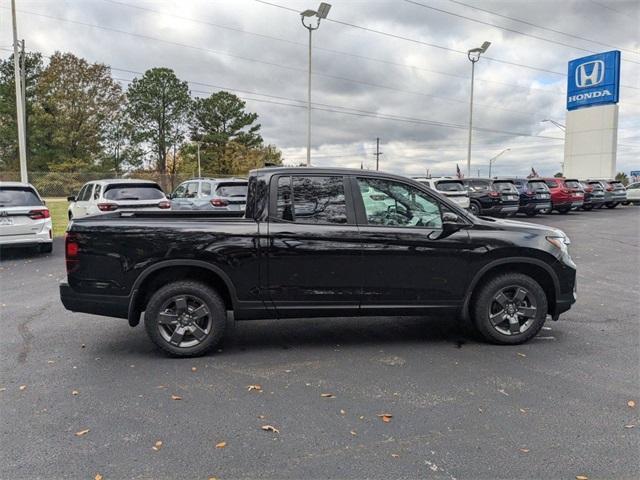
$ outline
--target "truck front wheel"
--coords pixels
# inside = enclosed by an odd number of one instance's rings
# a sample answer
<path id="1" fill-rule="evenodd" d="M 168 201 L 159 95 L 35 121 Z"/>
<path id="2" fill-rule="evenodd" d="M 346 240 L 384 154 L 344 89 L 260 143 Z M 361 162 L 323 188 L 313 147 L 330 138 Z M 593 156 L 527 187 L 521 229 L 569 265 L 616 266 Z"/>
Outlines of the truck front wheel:
<path id="1" fill-rule="evenodd" d="M 158 347 L 172 356 L 189 357 L 203 355 L 217 346 L 223 337 L 226 323 L 226 311 L 223 300 L 214 289 L 202 283 L 190 281 L 176 281 L 162 287 L 154 293 L 147 305 L 144 318 L 145 328 L 149 337 Z"/>
<path id="2" fill-rule="evenodd" d="M 506 273 L 490 279 L 476 295 L 472 310 L 475 326 L 485 339 L 493 343 L 510 345 L 523 343 L 534 337 L 540 330 L 545 322 L 547 311 L 547 300 L 544 290 L 534 279 L 526 275 L 518 273 Z"/>

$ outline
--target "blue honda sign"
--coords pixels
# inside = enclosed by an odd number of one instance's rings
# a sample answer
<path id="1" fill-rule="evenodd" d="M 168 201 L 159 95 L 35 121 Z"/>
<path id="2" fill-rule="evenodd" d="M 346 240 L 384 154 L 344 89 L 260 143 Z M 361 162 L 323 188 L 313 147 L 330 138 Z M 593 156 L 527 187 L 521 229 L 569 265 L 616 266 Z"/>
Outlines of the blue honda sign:
<path id="1" fill-rule="evenodd" d="M 567 109 L 570 110 L 597 105 L 617 103 L 619 98 L 620 64 L 620 51 L 617 50 L 588 56 L 573 60 L 568 63 Z"/>

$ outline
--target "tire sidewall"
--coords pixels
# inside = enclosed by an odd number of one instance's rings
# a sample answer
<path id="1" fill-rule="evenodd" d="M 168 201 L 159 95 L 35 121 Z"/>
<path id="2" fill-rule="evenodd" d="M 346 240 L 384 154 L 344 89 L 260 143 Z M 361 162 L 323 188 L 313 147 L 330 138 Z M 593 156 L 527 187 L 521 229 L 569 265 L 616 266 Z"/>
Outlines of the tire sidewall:
<path id="1" fill-rule="evenodd" d="M 223 301 L 216 291 L 206 285 L 197 282 L 185 281 L 177 281 L 162 287 L 153 294 L 147 305 L 144 317 L 145 329 L 149 337 L 159 348 L 173 356 L 188 357 L 203 355 L 217 346 L 223 337 L 226 324 L 226 310 Z M 188 348 L 178 347 L 171 344 L 162 337 L 159 331 L 157 322 L 161 306 L 170 298 L 180 294 L 196 296 L 207 305 L 211 316 L 212 330 L 206 339 L 197 345 Z"/>
<path id="2" fill-rule="evenodd" d="M 472 310 L 474 323 L 477 329 L 485 339 L 493 343 L 507 345 L 514 345 L 523 343 L 531 339 L 540 331 L 546 320 L 548 305 L 545 293 L 541 286 L 533 279 L 527 275 L 516 273 L 507 273 L 495 277 L 487 282 L 481 289 L 476 298 Z M 515 335 L 506 335 L 499 332 L 494 328 L 489 319 L 489 312 L 494 295 L 500 290 L 511 285 L 522 286 L 535 298 L 537 309 L 537 315 L 532 324 L 525 332 Z"/>
<path id="3" fill-rule="evenodd" d="M 469 208 L 469 211 L 475 215 L 477 215 L 475 216 L 481 215 L 481 211 L 482 211 L 479 203 L 475 201 L 471 201 Z"/>

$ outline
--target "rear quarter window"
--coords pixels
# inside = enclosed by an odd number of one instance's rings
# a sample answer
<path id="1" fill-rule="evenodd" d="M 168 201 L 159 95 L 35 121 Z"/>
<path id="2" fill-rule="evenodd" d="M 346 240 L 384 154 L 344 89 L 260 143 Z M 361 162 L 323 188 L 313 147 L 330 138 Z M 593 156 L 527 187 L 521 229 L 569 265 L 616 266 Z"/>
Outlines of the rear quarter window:
<path id="1" fill-rule="evenodd" d="M 248 184 L 219 184 L 215 191 L 216 195 L 223 197 L 246 197 L 248 189 Z"/>
<path id="2" fill-rule="evenodd" d="M 547 180 L 549 181 L 545 181 L 546 185 L 550 188 L 554 188 L 558 187 L 558 182 L 554 180 Z"/>
<path id="3" fill-rule="evenodd" d="M 450 181 L 441 181 L 436 183 L 436 190 L 446 192 L 451 192 L 464 191 L 465 189 L 464 185 L 460 182 Z"/>
<path id="4" fill-rule="evenodd" d="M 499 192 L 517 192 L 517 189 L 516 189 L 514 184 L 510 182 L 494 182 L 493 185 L 493 189 Z"/>

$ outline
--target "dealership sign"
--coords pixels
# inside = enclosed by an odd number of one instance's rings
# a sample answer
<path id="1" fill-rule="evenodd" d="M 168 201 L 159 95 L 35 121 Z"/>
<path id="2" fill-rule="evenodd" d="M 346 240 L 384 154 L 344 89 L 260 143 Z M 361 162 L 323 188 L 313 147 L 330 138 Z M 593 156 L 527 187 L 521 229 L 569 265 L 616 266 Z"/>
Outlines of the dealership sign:
<path id="1" fill-rule="evenodd" d="M 597 105 L 617 103 L 619 96 L 620 62 L 620 51 L 610 51 L 573 60 L 568 63 L 567 104 L 567 109 L 570 110 Z"/>

